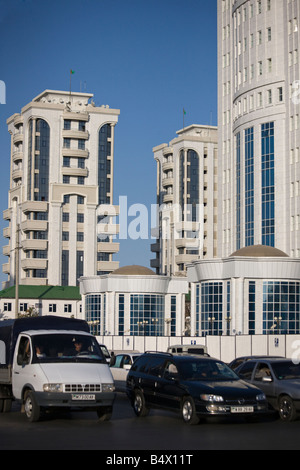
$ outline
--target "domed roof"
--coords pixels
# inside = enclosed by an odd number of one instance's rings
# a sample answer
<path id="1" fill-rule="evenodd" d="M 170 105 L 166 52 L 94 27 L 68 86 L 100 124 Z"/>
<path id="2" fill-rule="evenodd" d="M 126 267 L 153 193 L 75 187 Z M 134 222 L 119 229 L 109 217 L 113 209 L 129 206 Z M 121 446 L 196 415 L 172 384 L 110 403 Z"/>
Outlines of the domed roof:
<path id="1" fill-rule="evenodd" d="M 264 257 L 288 257 L 288 255 L 282 251 L 273 247 L 261 245 L 252 245 L 254 246 L 245 247 L 233 253 L 230 257 Z"/>
<path id="2" fill-rule="evenodd" d="M 157 274 L 150 269 L 149 268 L 137 265 L 131 265 L 129 266 L 125 266 L 118 269 L 112 272 L 111 274 L 114 275 L 135 276 L 135 275 L 144 276 L 152 276 Z"/>

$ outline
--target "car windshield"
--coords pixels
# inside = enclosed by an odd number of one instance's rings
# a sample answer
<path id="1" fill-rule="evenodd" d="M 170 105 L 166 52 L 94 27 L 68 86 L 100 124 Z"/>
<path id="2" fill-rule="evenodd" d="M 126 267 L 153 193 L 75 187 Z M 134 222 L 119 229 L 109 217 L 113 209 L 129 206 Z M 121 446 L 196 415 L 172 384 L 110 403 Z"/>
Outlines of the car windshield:
<path id="1" fill-rule="evenodd" d="M 300 379 L 300 365 L 296 364 L 291 361 L 285 361 L 287 362 L 272 363 L 272 366 L 274 373 L 278 380 Z"/>
<path id="2" fill-rule="evenodd" d="M 96 340 L 93 336 L 84 335 L 78 334 L 46 334 L 36 335 L 32 337 L 32 344 L 33 350 L 32 361 L 33 363 L 68 362 L 95 362 L 106 363 L 105 358 Z"/>
<path id="3" fill-rule="evenodd" d="M 179 373 L 184 380 L 203 381 L 220 381 L 235 380 L 239 380 L 239 377 L 225 364 L 221 362 L 217 361 L 212 361 L 193 359 L 178 364 Z"/>

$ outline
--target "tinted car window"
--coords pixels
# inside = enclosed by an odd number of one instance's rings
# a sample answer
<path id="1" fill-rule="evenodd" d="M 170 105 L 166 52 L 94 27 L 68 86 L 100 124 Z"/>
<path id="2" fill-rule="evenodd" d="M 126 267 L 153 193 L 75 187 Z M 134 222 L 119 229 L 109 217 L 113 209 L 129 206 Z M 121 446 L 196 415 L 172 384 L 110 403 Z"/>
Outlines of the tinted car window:
<path id="1" fill-rule="evenodd" d="M 278 380 L 299 379 L 300 379 L 300 365 L 296 364 L 291 361 L 285 361 L 287 362 L 274 363 L 272 364 L 273 370 Z"/>
<path id="2" fill-rule="evenodd" d="M 246 362 L 241 368 L 238 372 L 239 377 L 245 380 L 250 380 L 252 376 L 253 371 L 255 366 L 255 362 Z"/>
<path id="3" fill-rule="evenodd" d="M 162 367 L 164 363 L 165 359 L 166 358 L 152 356 L 150 355 L 144 355 L 146 356 L 142 356 L 135 361 L 131 369 L 132 371 L 136 371 L 140 373 L 144 373 L 152 375 L 157 376 L 161 374 Z"/>
<path id="4" fill-rule="evenodd" d="M 145 372 L 151 375 L 156 376 L 160 375 L 162 370 L 163 362 L 164 364 L 165 359 L 160 357 L 152 357 L 148 364 L 148 365 L 145 370 Z"/>
<path id="5" fill-rule="evenodd" d="M 131 369 L 132 371 L 145 372 L 145 369 L 147 365 L 149 357 L 145 356 L 142 356 L 136 360 L 133 365 Z"/>

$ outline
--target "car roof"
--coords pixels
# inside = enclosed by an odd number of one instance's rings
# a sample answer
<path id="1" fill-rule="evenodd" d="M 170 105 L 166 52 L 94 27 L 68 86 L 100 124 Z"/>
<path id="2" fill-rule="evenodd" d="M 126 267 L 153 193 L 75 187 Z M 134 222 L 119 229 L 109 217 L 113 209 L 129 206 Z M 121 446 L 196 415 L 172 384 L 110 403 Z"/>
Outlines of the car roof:
<path id="1" fill-rule="evenodd" d="M 143 355 L 156 356 L 164 357 L 171 359 L 176 359 L 176 361 L 184 362 L 190 360 L 190 359 L 199 360 L 207 360 L 216 361 L 217 359 L 211 357 L 199 355 L 197 354 L 188 354 L 172 353 L 164 352 L 146 351 Z"/>

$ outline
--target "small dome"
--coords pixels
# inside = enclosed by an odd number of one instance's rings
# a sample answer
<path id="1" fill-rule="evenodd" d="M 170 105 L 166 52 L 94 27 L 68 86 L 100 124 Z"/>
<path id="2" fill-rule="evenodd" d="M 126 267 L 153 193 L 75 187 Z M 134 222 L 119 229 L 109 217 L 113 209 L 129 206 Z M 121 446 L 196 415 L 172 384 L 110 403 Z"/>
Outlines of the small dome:
<path id="1" fill-rule="evenodd" d="M 230 257 L 288 257 L 288 255 L 282 251 L 273 247 L 261 245 L 252 245 L 254 246 L 245 247 L 233 253 Z"/>
<path id="2" fill-rule="evenodd" d="M 144 276 L 152 276 L 157 274 L 150 269 L 149 268 L 137 265 L 131 265 L 129 266 L 125 266 L 118 269 L 112 272 L 111 274 L 114 275 L 135 276 L 135 275 Z"/>

